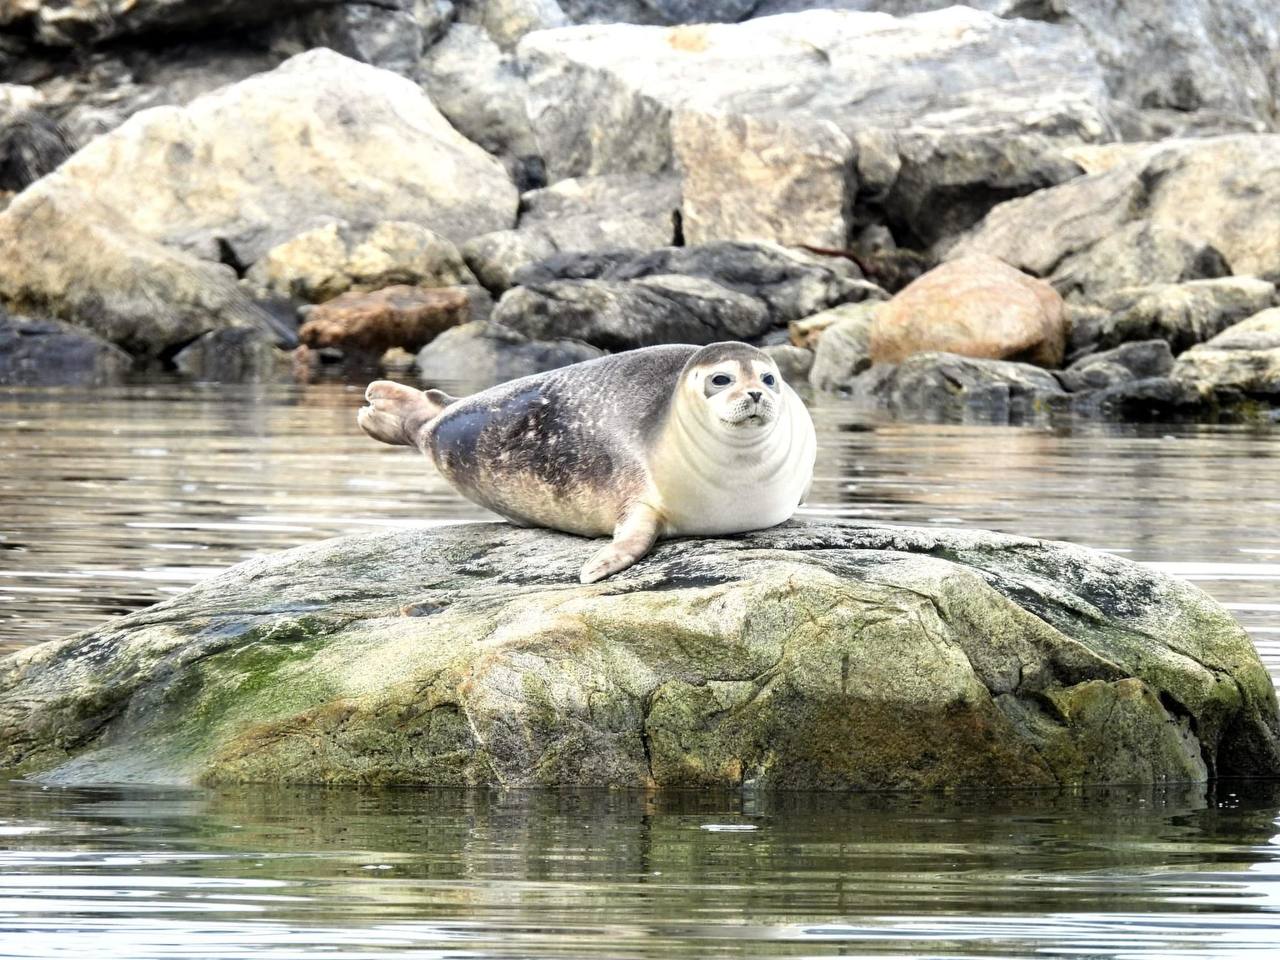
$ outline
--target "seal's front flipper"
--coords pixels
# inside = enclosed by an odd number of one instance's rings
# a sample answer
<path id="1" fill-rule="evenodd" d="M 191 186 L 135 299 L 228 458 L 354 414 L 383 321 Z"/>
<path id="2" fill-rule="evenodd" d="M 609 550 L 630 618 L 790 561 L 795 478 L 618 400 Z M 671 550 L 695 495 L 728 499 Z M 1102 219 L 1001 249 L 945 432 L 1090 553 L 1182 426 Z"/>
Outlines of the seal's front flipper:
<path id="1" fill-rule="evenodd" d="M 596 552 L 583 567 L 580 576 L 580 581 L 585 584 L 593 583 L 634 564 L 650 550 L 659 535 L 661 523 L 660 515 L 649 506 L 639 505 L 628 512 L 615 529 L 612 542 Z"/>
<path id="2" fill-rule="evenodd" d="M 370 384 L 366 391 L 367 406 L 358 411 L 357 422 L 365 432 L 374 438 L 388 444 L 418 446 L 422 429 L 457 399 L 439 390 L 422 391 L 390 381 L 380 380 Z"/>

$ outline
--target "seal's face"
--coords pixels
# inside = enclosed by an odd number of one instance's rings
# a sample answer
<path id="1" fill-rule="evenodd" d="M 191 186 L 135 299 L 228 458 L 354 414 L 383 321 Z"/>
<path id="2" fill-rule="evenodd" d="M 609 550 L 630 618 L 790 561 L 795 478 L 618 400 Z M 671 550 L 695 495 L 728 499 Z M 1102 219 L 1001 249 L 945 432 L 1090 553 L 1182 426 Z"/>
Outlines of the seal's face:
<path id="1" fill-rule="evenodd" d="M 774 363 L 762 352 L 756 356 L 736 356 L 697 366 L 689 371 L 690 387 L 703 395 L 712 422 L 734 432 L 740 432 L 763 429 L 773 423 L 779 416 L 782 406 L 782 380 Z"/>

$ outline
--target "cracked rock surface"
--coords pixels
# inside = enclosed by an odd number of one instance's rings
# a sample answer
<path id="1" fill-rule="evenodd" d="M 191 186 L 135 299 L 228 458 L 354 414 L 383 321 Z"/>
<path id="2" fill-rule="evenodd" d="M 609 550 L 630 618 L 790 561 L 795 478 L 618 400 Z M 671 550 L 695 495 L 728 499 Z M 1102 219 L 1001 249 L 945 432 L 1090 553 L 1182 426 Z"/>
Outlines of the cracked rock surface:
<path id="1" fill-rule="evenodd" d="M 637 566 L 597 585 L 578 585 L 577 570 L 596 544 L 580 538 L 494 523 L 346 537 L 247 561 L 154 608 L 0 660 L 0 765 L 47 782 L 284 782 L 765 787 L 843 790 L 1188 781 L 1219 775 L 1273 776 L 1280 773 L 1280 724 L 1273 687 L 1248 638 L 1228 613 L 1196 588 L 1118 558 L 1072 546 L 982 532 L 794 522 L 733 539 L 666 541 Z"/>

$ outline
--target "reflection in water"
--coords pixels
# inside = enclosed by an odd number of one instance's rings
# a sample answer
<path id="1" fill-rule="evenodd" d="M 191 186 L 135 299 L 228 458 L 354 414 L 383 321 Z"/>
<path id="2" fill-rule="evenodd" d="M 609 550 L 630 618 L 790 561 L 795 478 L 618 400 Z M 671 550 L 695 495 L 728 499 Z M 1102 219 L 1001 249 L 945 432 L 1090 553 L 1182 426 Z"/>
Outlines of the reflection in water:
<path id="1" fill-rule="evenodd" d="M 487 517 L 448 488 L 415 453 L 369 441 L 353 423 L 362 388 L 327 382 L 314 385 L 152 385 L 93 392 L 34 390 L 0 392 L 0 650 L 54 638 L 165 598 L 216 570 L 256 554 L 359 530 Z M 1231 608 L 1257 641 L 1274 674 L 1280 674 L 1280 426 L 1122 425 L 1075 421 L 1017 428 L 876 422 L 836 398 L 819 397 L 814 410 L 820 445 L 817 480 L 804 515 L 850 517 L 914 524 L 961 524 L 1081 543 L 1158 565 L 1196 581 Z"/>
<path id="2" fill-rule="evenodd" d="M 257 788 L 234 791 L 75 791 L 0 784 L 0 957 L 388 957 L 1029 956 L 1140 957 L 1274 955 L 1280 897 L 1277 787 L 1219 784 L 1208 797 L 1201 788 L 899 797 L 664 795 L 617 792 L 381 791 Z M 444 485 L 414 454 L 370 442 L 353 425 L 360 389 L 331 384 L 303 387 L 146 386 L 96 392 L 36 390 L 0 392 L 0 649 L 47 640 L 151 603 L 248 556 L 351 531 L 485 517 Z M 1280 668 L 1280 493 L 1275 480 L 1280 434 L 1275 428 L 1120 426 L 1072 422 L 1021 428 L 883 424 L 826 397 L 818 401 L 819 466 L 808 515 L 986 527 L 1106 548 L 1192 578 L 1228 605 L 1250 630 L 1275 674 Z"/>
<path id="3" fill-rule="evenodd" d="M 617 792 L 383 791 L 258 788 L 221 792 L 61 791 L 15 786 L 0 790 L 0 821 L 11 826 L 0 861 L 0 942 L 5 956 L 303 956 L 324 946 L 347 957 L 389 955 L 494 957 L 819 956 L 1025 956 L 1034 949 L 1052 955 L 1168 957 L 1182 950 L 1204 957 L 1270 950 L 1280 898 L 1276 787 L 1222 784 L 1209 796 L 1196 788 L 930 797 L 774 795 L 765 797 Z M 703 830 L 707 825 L 751 825 L 755 830 Z"/>

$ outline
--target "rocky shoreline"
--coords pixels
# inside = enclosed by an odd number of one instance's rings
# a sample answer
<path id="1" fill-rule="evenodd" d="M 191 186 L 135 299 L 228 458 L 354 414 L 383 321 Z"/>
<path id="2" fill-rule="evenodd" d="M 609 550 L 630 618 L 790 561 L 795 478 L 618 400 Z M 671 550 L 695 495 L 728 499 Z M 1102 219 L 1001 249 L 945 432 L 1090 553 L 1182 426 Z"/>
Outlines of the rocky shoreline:
<path id="1" fill-rule="evenodd" d="M 985 532 L 795 521 L 737 538 L 668 540 L 633 568 L 596 585 L 579 585 L 576 571 L 597 544 L 568 535 L 488 523 L 345 537 L 244 562 L 157 606 L 0 660 L 0 769 L 49 784 L 236 782 L 758 789 L 901 790 L 1185 782 L 1280 775 L 1280 721 L 1274 688 L 1247 635 L 1225 610 L 1195 587 L 1116 557 L 1073 546 Z"/>
<path id="2" fill-rule="evenodd" d="M 949 8 L 929 0 L 625 0 L 398 0 L 376 4 L 322 0 L 146 0 L 73 4 L 27 0 L 0 8 L 0 190 L 0 384 L 112 383 L 139 369 L 169 369 L 200 380 L 311 376 L 325 362 L 415 364 L 421 377 L 483 384 L 649 343 L 744 339 L 773 351 L 788 378 L 898 415 L 1014 419 L 1059 411 L 1108 416 L 1275 416 L 1280 402 L 1280 71 L 1280 30 L 1260 0 L 1175 0 L 1116 24 L 1101 0 L 1031 3 L 984 0 Z"/>

